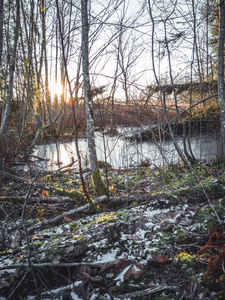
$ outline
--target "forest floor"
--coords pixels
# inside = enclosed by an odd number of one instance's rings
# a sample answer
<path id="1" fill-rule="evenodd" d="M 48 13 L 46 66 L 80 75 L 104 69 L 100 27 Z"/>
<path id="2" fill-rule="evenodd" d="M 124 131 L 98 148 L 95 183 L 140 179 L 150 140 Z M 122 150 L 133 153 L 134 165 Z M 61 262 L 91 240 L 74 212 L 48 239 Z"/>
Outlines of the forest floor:
<path id="1" fill-rule="evenodd" d="M 225 173 L 224 166 L 219 167 L 203 163 L 191 168 L 179 165 L 174 165 L 164 169 L 145 166 L 128 170 L 102 169 L 102 175 L 108 186 L 109 196 L 96 197 L 90 178 L 90 172 L 84 173 L 87 188 L 96 205 L 95 209 L 86 202 L 82 202 L 74 196 L 74 190 L 82 193 L 80 177 L 74 169 L 52 173 L 40 173 L 37 178 L 31 174 L 9 170 L 0 172 L 0 209 L 0 299 L 92 299 L 194 299 L 198 300 L 211 299 L 225 299 L 225 269 L 224 265 L 225 253 Z M 65 193 L 59 195 L 57 190 L 60 186 Z"/>

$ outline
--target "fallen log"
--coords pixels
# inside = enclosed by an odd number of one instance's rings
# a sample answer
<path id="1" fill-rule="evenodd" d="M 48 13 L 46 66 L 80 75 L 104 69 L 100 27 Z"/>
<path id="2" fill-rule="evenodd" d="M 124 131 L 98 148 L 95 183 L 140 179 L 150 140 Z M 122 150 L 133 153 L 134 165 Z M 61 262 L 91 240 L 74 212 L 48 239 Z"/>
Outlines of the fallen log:
<path id="1" fill-rule="evenodd" d="M 75 267 L 84 266 L 88 266 L 96 268 L 102 268 L 101 264 L 100 263 L 82 262 L 63 263 L 56 264 L 52 263 L 44 262 L 42 263 L 32 263 L 32 267 L 37 268 L 62 267 L 70 268 Z M 6 265 L 1 267 L 1 270 L 8 269 L 24 268 L 28 268 L 30 264 L 26 263 L 18 263 L 16 264 Z"/>
<path id="2" fill-rule="evenodd" d="M 30 233 L 34 232 L 37 229 L 39 229 L 45 226 L 47 226 L 51 225 L 60 221 L 65 217 L 71 216 L 77 213 L 83 212 L 84 211 L 90 208 L 90 204 L 89 203 L 87 204 L 69 211 L 61 214 L 51 219 L 45 220 L 27 228 L 27 232 Z M 93 201 L 95 203 L 93 204 L 98 204 L 107 200 L 107 196 L 103 195 L 104 196 L 99 197 Z"/>

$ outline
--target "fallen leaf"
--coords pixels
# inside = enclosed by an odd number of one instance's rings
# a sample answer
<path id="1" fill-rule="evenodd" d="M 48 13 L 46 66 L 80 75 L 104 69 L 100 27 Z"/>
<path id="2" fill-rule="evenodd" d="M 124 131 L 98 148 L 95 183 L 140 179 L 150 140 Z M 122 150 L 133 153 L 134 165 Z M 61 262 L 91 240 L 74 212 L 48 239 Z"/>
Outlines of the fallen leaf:
<path id="1" fill-rule="evenodd" d="M 156 265 L 164 264 L 168 262 L 168 258 L 164 255 L 162 255 L 152 254 L 152 258 L 148 260 L 148 264 L 155 266 Z"/>
<path id="2" fill-rule="evenodd" d="M 124 281 L 129 279 L 132 274 L 135 279 L 139 279 L 142 275 L 144 266 L 140 263 L 133 263 L 129 261 L 121 260 L 115 265 L 114 271 L 113 269 L 114 276 L 116 276 L 115 280 L 117 280 Z"/>
<path id="3" fill-rule="evenodd" d="M 43 190 L 41 195 L 43 196 L 41 197 L 47 197 L 48 193 L 48 191 L 47 190 Z"/>
<path id="4" fill-rule="evenodd" d="M 134 265 L 133 263 L 124 275 L 124 280 L 128 280 L 129 279 L 132 274 L 135 279 L 139 279 L 142 275 L 143 274 L 143 270 L 141 270 L 134 262 Z"/>

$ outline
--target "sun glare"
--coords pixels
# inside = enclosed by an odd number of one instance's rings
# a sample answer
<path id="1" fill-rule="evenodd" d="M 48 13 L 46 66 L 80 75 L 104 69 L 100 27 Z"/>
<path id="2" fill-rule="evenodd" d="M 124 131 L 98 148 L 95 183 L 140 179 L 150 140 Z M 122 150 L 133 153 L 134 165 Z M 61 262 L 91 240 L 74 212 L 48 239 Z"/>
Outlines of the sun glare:
<path id="1" fill-rule="evenodd" d="M 61 84 L 59 83 L 52 83 L 51 86 L 51 92 L 52 96 L 56 96 L 56 94 L 59 98 L 63 93 L 63 88 Z"/>

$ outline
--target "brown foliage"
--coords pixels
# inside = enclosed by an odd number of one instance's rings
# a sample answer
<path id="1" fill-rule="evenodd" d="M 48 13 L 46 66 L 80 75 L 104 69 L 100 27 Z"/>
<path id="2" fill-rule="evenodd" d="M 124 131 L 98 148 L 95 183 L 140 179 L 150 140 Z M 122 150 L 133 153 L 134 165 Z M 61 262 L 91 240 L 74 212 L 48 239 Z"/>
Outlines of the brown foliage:
<path id="1" fill-rule="evenodd" d="M 208 242 L 197 252 L 200 254 L 207 253 L 211 254 L 208 260 L 208 267 L 206 271 L 203 276 L 203 278 L 207 281 L 216 281 L 219 275 L 220 277 L 221 273 L 224 268 L 223 266 L 225 258 L 225 237 L 223 233 L 217 232 L 215 232 L 210 235 Z"/>

